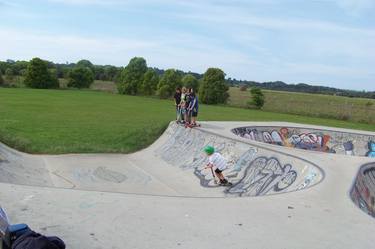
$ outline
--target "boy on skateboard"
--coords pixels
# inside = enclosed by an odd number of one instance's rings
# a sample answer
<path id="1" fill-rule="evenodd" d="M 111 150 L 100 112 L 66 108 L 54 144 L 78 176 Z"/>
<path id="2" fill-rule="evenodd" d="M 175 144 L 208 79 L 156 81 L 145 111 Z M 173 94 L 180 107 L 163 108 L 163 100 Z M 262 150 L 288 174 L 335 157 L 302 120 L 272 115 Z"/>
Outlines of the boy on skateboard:
<path id="1" fill-rule="evenodd" d="M 216 152 L 215 151 L 214 147 L 208 145 L 204 148 L 204 152 L 206 153 L 208 157 L 208 161 L 209 161 L 205 168 L 205 169 L 210 168 L 212 173 L 213 173 L 213 168 L 215 168 L 215 175 L 219 178 L 220 182 L 220 185 L 224 186 L 228 186 L 232 185 L 231 183 L 227 181 L 222 173 L 222 171 L 226 169 L 227 167 L 227 163 L 225 159 L 220 153 Z M 214 174 L 213 177 L 215 178 Z"/>

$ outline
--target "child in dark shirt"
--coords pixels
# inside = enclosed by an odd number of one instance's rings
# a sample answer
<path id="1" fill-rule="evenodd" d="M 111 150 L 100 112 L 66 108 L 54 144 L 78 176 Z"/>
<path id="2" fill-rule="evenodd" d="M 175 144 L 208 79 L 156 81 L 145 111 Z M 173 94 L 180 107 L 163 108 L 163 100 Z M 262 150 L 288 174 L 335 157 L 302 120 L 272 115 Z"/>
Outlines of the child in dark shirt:
<path id="1" fill-rule="evenodd" d="M 181 109 L 180 105 L 181 101 L 181 90 L 178 86 L 178 88 L 176 88 L 176 91 L 174 96 L 176 111 L 176 122 L 181 122 Z"/>

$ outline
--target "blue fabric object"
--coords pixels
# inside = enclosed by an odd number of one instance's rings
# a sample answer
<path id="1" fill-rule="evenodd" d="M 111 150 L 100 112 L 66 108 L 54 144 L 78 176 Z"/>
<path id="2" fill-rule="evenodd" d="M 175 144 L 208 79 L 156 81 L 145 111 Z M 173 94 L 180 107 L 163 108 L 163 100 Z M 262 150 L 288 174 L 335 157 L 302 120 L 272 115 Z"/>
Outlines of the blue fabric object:
<path id="1" fill-rule="evenodd" d="M 375 152 L 375 142 L 374 141 L 370 141 L 369 143 L 369 147 L 370 151 Z"/>
<path id="2" fill-rule="evenodd" d="M 371 141 L 368 143 L 369 151 L 367 154 L 368 157 L 375 158 L 375 142 L 373 141 Z"/>

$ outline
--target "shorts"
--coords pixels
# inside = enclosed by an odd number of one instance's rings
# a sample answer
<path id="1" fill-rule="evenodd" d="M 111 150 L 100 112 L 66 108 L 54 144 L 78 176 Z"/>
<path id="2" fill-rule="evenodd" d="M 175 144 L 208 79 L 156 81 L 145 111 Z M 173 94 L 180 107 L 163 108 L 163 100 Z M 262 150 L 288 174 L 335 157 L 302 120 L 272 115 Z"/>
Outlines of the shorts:
<path id="1" fill-rule="evenodd" d="M 217 168 L 216 167 L 215 172 L 219 174 L 222 173 L 222 170 L 221 170 Z"/>
<path id="2" fill-rule="evenodd" d="M 192 110 L 192 117 L 197 117 L 198 115 L 198 111 L 196 111 Z"/>

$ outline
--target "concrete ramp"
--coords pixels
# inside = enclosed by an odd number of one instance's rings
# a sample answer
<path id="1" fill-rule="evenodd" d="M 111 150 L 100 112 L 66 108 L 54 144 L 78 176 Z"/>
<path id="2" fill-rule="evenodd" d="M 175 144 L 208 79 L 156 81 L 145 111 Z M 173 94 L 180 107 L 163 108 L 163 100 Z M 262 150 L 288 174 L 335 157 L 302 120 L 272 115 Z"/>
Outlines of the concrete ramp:
<path id="1" fill-rule="evenodd" d="M 211 170 L 203 169 L 207 163 L 207 157 L 203 152 L 203 148 L 207 145 L 211 145 L 227 159 L 228 165 L 228 169 L 223 172 L 226 177 L 234 184 L 231 187 L 223 188 L 223 193 L 228 196 L 255 196 L 289 192 L 303 189 L 315 185 L 323 179 L 323 171 L 316 165 L 295 155 L 283 153 L 242 142 L 235 138 L 230 138 L 202 129 L 187 129 L 181 126 L 175 124 L 171 124 L 166 132 L 169 138 L 165 144 L 156 150 L 162 159 L 172 166 L 177 167 L 190 174 L 194 174 L 200 181 L 201 187 L 212 188 L 217 187 L 212 176 Z"/>
<path id="2" fill-rule="evenodd" d="M 275 194 L 305 189 L 319 183 L 323 178 L 323 171 L 315 164 L 293 154 L 283 153 L 267 148 L 249 144 L 234 137 L 228 137 L 214 133 L 205 128 L 197 129 L 191 129 L 172 123 L 160 139 L 147 149 L 130 155 L 100 154 L 72 155 L 58 155 L 54 156 L 40 155 L 30 155 L 18 152 L 1 145 L 0 150 L 1 159 L 0 164 L 0 181 L 7 183 L 37 186 L 113 192 L 172 196 L 209 197 L 255 196 Z M 228 160 L 228 169 L 224 171 L 224 175 L 234 184 L 230 187 L 222 187 L 215 184 L 210 170 L 203 170 L 208 160 L 202 149 L 207 145 L 212 145 Z"/>
<path id="3" fill-rule="evenodd" d="M 35 156 L 30 155 L 16 151 L 0 143 L 0 182 L 7 183 L 23 185 L 42 186 L 53 187 L 54 185 L 51 179 L 51 173 L 45 166 L 44 162 L 43 157 Z"/>
<path id="4" fill-rule="evenodd" d="M 330 149 L 335 149 L 336 153 L 323 153 L 319 150 L 298 149 L 236 135 L 232 130 L 241 127 L 289 127 L 298 127 L 297 134 L 315 130 L 334 130 L 328 127 L 305 126 L 291 123 L 245 122 L 202 122 L 202 127 L 190 129 L 171 123 L 165 133 L 151 146 L 139 152 L 127 155 L 115 154 L 31 155 L 19 152 L 0 144 L 0 205 L 6 209 L 12 223 L 27 223 L 35 230 L 48 235 L 59 235 L 67 244 L 67 248 L 98 248 L 153 248 L 157 249 L 174 248 L 185 249 L 198 248 L 211 249 L 219 246 L 232 249 L 255 248 L 278 249 L 282 248 L 295 249 L 305 248 L 310 249 L 366 249 L 374 247 L 375 219 L 367 214 L 374 215 L 374 159 L 363 156 L 366 150 L 355 150 L 361 147 L 353 141 L 354 155 L 348 156 L 343 145 L 326 143 Z M 201 149 L 208 144 L 213 145 L 227 159 L 229 168 L 223 172 L 234 184 L 230 187 L 215 186 L 210 170 L 202 170 L 207 160 Z M 352 136 L 353 140 L 366 142 L 375 133 L 362 133 L 369 138 Z M 347 130 L 337 129 L 337 131 L 352 133 Z"/>

